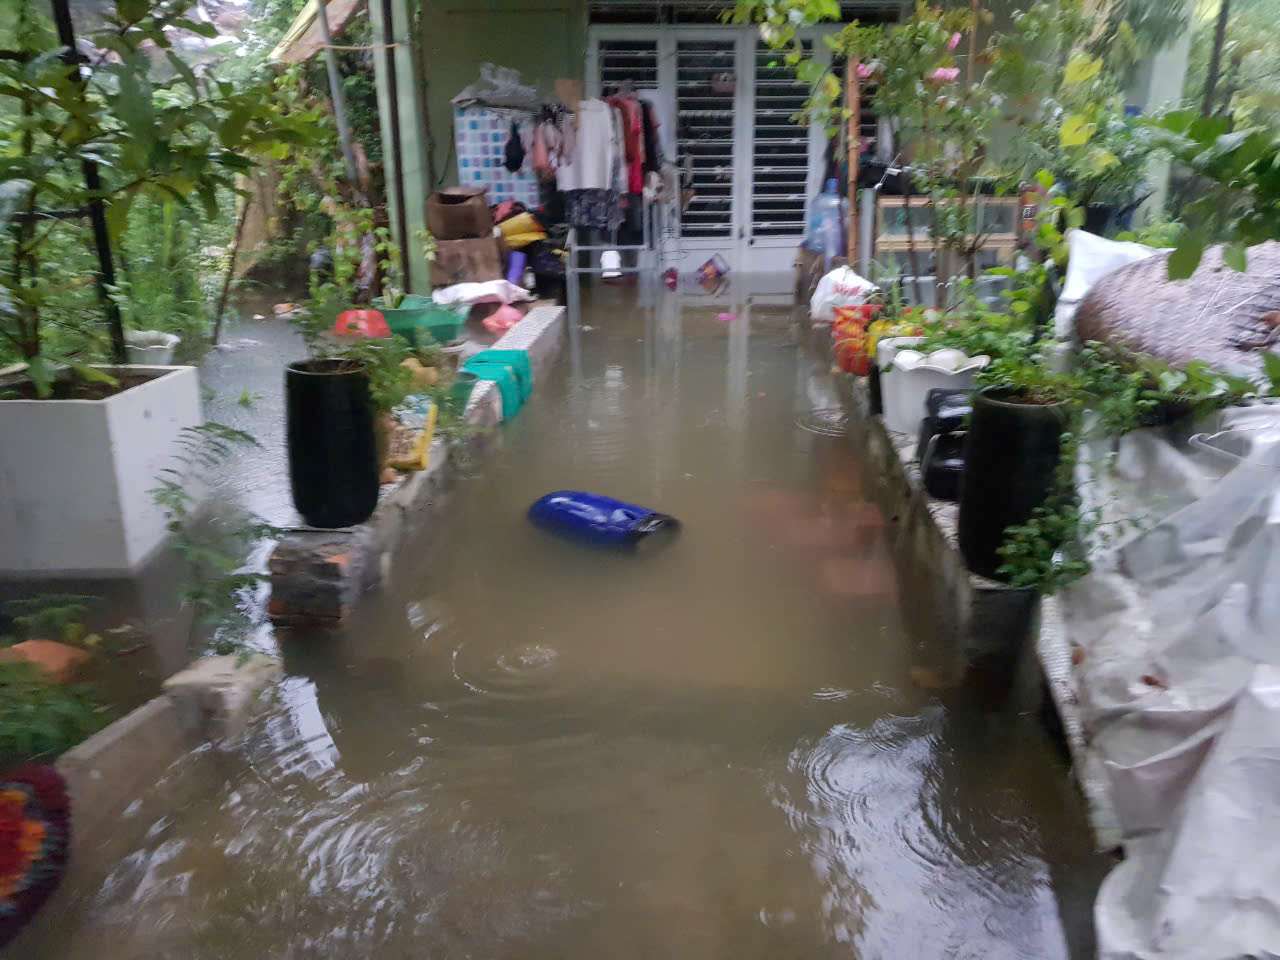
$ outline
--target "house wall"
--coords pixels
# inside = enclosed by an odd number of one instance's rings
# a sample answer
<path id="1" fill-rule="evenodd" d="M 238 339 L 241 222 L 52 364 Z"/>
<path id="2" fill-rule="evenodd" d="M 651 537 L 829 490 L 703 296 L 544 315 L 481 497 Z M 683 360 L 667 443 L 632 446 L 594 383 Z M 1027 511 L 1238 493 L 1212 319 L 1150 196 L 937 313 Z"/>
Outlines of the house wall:
<path id="1" fill-rule="evenodd" d="M 480 63 L 489 62 L 521 71 L 524 82 L 537 86 L 550 99 L 555 79 L 565 77 L 583 79 L 588 17 L 586 0 L 423 0 L 420 40 L 427 85 L 427 106 L 433 150 L 433 163 L 439 183 L 457 183 L 457 170 L 453 147 L 452 97 L 479 78 Z"/>

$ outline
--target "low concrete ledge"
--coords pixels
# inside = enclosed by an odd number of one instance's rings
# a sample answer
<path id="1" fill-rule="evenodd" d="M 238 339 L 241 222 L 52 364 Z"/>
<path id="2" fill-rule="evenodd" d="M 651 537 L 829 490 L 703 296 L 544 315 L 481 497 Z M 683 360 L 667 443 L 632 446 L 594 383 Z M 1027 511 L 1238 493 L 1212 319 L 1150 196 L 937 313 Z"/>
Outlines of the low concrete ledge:
<path id="1" fill-rule="evenodd" d="M 165 683 L 165 693 L 140 706 L 63 755 L 55 764 L 68 785 L 74 818 L 73 859 L 99 862 L 140 841 L 141 825 L 132 826 L 125 814 L 135 801 L 163 780 L 168 769 L 202 745 L 236 738 L 243 731 L 262 700 L 262 694 L 282 673 L 278 660 L 259 654 L 244 659 L 234 656 L 205 658 L 197 661 Z"/>
<path id="2" fill-rule="evenodd" d="M 432 444 L 428 470 L 408 474 L 384 490 L 374 515 L 365 525 L 337 530 L 295 529 L 283 535 L 269 558 L 271 596 L 267 612 L 277 625 L 300 627 L 336 627 L 349 615 L 363 594 L 386 581 L 396 552 L 402 544 L 426 527 L 452 476 L 451 449 L 443 439 Z M 494 344 L 494 349 L 524 350 L 529 355 L 535 388 L 550 372 L 564 345 L 567 312 L 563 307 L 540 305 Z M 492 430 L 502 422 L 501 396 L 496 384 L 484 380 L 474 388 L 463 417 L 477 431 Z"/>
<path id="3" fill-rule="evenodd" d="M 958 545 L 958 505 L 929 498 L 915 456 L 916 439 L 888 430 L 881 416 L 871 414 L 866 381 L 851 378 L 850 427 L 861 441 L 884 507 L 895 522 L 897 544 L 911 569 L 935 587 L 943 621 L 954 624 L 959 647 L 969 661 L 1008 654 L 1022 648 L 1031 637 L 1037 597 L 1033 591 L 1019 589 L 970 573 L 965 564 Z"/>
<path id="4" fill-rule="evenodd" d="M 910 571 L 936 586 L 942 608 L 938 614 L 954 623 L 961 652 L 968 661 L 1007 654 L 1031 643 L 1072 759 L 1072 773 L 1084 795 L 1098 850 L 1114 850 L 1119 844 L 1121 833 L 1109 795 L 1107 777 L 1086 749 L 1086 731 L 1081 720 L 1070 651 L 1056 598 L 1040 598 L 1032 591 L 1016 589 L 969 572 L 958 545 L 959 505 L 929 498 L 915 456 L 917 439 L 888 430 L 880 416 L 872 416 L 866 382 L 850 378 L 850 430 L 863 445 L 883 506 L 895 520 L 897 544 Z"/>
<path id="5" fill-rule="evenodd" d="M 168 696 L 160 696 L 129 713 L 63 755 L 55 765 L 67 783 L 73 814 L 72 854 L 74 863 L 96 850 L 104 843 L 110 842 L 120 829 L 121 814 L 142 794 L 160 780 L 168 767 L 201 743 L 198 731 L 184 724 L 178 707 Z"/>
<path id="6" fill-rule="evenodd" d="M 1089 817 L 1099 849 L 1107 851 L 1118 849 L 1122 844 L 1123 833 L 1111 799 L 1109 781 L 1100 759 L 1087 750 L 1088 735 L 1080 715 L 1079 699 L 1072 654 L 1067 638 L 1058 597 L 1050 595 L 1041 601 L 1035 632 L 1036 652 L 1072 758 L 1073 773 L 1085 798 Z"/>

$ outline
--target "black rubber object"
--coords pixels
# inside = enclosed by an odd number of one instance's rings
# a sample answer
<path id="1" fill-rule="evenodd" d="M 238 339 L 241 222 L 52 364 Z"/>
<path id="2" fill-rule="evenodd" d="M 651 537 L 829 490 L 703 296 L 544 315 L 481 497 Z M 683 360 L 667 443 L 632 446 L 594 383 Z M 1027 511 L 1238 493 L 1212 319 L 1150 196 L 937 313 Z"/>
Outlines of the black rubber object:
<path id="1" fill-rule="evenodd" d="M 960 549 L 971 572 L 994 579 L 1002 561 L 998 554 L 1008 527 L 1026 522 L 1052 489 L 1060 457 L 1061 437 L 1066 428 L 1067 414 L 1064 404 L 1032 404 L 1017 402 L 1016 391 L 1003 387 L 989 387 L 976 394 L 964 451 L 965 465 L 960 501 L 959 530 Z"/>
<path id="2" fill-rule="evenodd" d="M 884 414 L 881 373 L 878 363 L 873 359 L 868 378 L 869 402 L 870 414 L 874 416 Z"/>
<path id="3" fill-rule="evenodd" d="M 359 524 L 370 518 L 376 506 L 379 492 L 379 476 L 373 413 L 367 373 L 342 360 L 312 360 L 290 364 L 286 372 L 287 446 L 294 506 L 308 525 L 321 528 L 340 528 Z"/>
<path id="4" fill-rule="evenodd" d="M 930 441 L 922 458 L 921 469 L 926 490 L 932 498 L 952 502 L 959 500 L 965 464 L 964 455 L 964 435 L 955 433 L 940 433 Z"/>
<path id="5" fill-rule="evenodd" d="M 923 464 L 930 441 L 935 435 L 955 433 L 963 430 L 972 411 L 972 390 L 960 390 L 935 387 L 928 392 L 925 405 L 927 413 L 921 423 L 915 459 Z"/>

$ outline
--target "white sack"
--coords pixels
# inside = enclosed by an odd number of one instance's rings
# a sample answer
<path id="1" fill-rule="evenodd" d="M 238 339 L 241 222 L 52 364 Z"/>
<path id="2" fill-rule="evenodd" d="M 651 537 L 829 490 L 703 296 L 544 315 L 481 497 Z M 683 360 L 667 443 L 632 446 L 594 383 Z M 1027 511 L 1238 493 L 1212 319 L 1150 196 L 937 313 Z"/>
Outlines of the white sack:
<path id="1" fill-rule="evenodd" d="M 837 307 L 864 305 L 878 289 L 874 284 L 859 275 L 846 265 L 831 271 L 820 280 L 810 303 L 811 321 L 819 323 L 833 323 Z"/>

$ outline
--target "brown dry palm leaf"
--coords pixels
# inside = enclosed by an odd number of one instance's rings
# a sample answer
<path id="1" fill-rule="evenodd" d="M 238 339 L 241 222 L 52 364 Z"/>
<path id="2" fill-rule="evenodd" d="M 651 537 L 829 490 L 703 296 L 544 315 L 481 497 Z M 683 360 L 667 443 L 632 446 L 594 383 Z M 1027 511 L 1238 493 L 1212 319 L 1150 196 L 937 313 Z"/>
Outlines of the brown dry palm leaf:
<path id="1" fill-rule="evenodd" d="M 1257 379 L 1263 372 L 1262 352 L 1280 342 L 1280 243 L 1268 242 L 1249 249 L 1249 270 L 1241 274 L 1223 263 L 1221 245 L 1209 249 L 1192 277 L 1179 282 L 1167 279 L 1167 253 L 1120 268 L 1099 281 L 1082 301 L 1076 319 L 1081 341 L 1095 340 L 1146 353 L 1179 367 L 1198 359 L 1221 371 Z"/>

